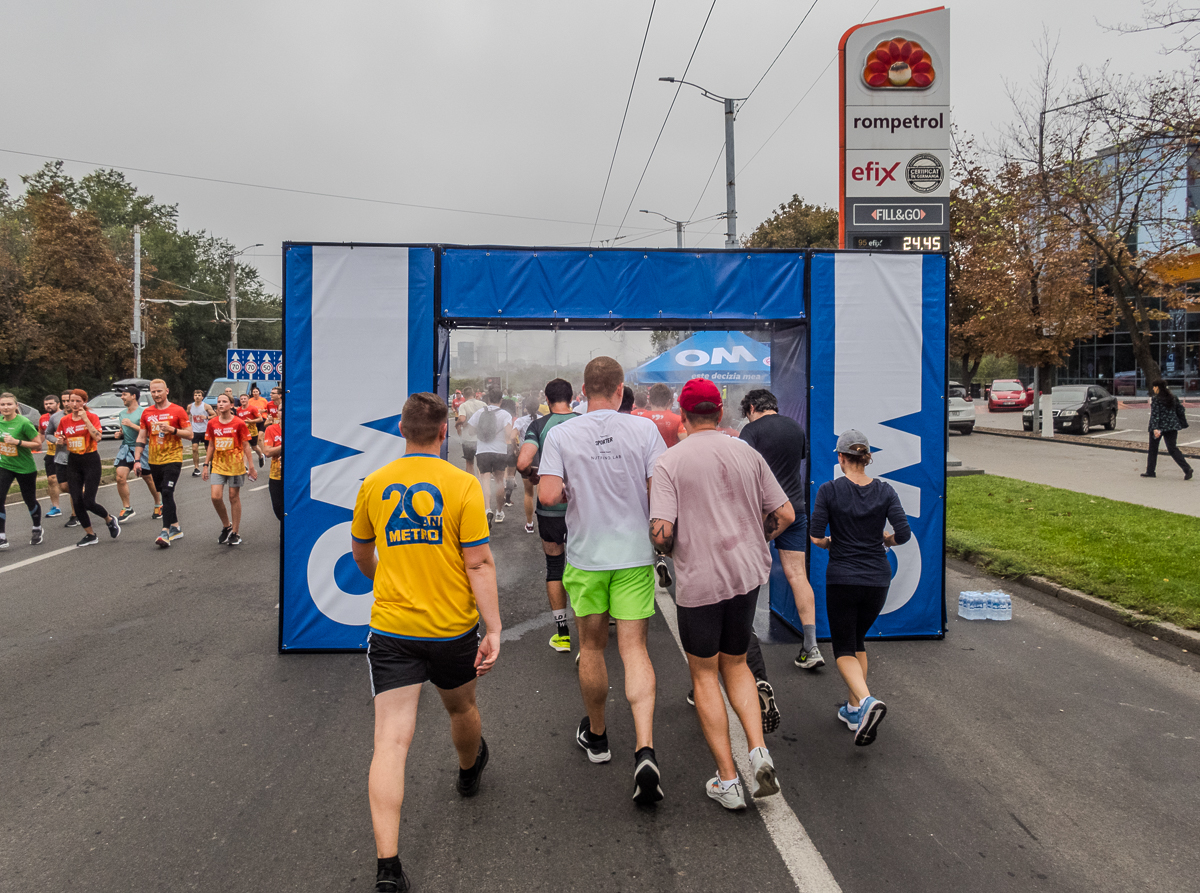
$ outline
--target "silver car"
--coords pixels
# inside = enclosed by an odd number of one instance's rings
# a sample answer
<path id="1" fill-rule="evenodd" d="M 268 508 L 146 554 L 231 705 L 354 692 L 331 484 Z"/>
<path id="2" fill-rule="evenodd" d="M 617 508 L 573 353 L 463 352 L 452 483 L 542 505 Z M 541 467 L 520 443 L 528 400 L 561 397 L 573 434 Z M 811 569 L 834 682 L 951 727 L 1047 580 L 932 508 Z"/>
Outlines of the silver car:
<path id="1" fill-rule="evenodd" d="M 976 419 L 976 410 L 971 397 L 967 389 L 957 382 L 952 381 L 948 382 L 948 419 L 950 429 L 968 435 L 972 434 Z"/>

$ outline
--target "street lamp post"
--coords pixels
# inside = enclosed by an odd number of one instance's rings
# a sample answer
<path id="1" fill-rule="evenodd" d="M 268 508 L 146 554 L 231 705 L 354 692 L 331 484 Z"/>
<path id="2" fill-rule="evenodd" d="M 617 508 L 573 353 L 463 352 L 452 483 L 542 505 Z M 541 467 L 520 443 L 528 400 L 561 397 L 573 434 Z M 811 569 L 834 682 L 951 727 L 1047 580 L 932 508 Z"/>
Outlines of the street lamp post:
<path id="1" fill-rule="evenodd" d="M 683 230 L 686 224 L 692 221 L 682 221 L 673 219 L 659 212 L 642 209 L 640 213 L 652 214 L 660 217 L 669 223 L 673 224 L 676 228 L 677 240 L 677 248 L 683 249 Z"/>
<path id="2" fill-rule="evenodd" d="M 671 77 L 660 77 L 660 81 L 671 83 L 687 84 L 700 90 L 705 97 L 723 103 L 725 118 L 725 155 L 727 184 L 726 188 L 727 208 L 726 217 L 727 221 L 726 248 L 737 248 L 736 205 L 734 151 L 734 121 L 736 113 L 736 102 L 743 102 L 745 98 L 733 98 L 717 95 L 694 83 Z"/>
<path id="3" fill-rule="evenodd" d="M 233 350 L 238 348 L 238 327 L 236 293 L 236 258 L 255 247 L 263 247 L 263 243 L 257 243 L 244 248 L 230 256 L 229 293 L 229 300 L 231 333 L 230 346 Z"/>

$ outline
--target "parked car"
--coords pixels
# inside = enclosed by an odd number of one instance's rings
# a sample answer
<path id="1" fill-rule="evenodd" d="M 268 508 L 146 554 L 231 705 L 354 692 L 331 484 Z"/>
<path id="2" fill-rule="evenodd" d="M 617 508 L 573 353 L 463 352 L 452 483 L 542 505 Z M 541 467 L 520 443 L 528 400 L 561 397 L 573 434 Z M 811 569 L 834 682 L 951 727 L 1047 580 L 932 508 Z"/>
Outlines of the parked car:
<path id="1" fill-rule="evenodd" d="M 1068 385 L 1053 388 L 1051 392 L 1053 423 L 1055 432 L 1087 434 L 1094 425 L 1101 424 L 1108 430 L 1115 430 L 1118 411 L 1118 400 L 1102 387 L 1094 385 Z M 1032 431 L 1033 407 L 1024 410 L 1023 427 L 1025 431 Z"/>
<path id="2" fill-rule="evenodd" d="M 969 391 L 958 382 L 950 381 L 947 388 L 949 425 L 950 429 L 968 435 L 972 434 L 976 419 L 976 410 Z"/>
<path id="3" fill-rule="evenodd" d="M 102 436 L 120 439 L 120 427 L 117 415 L 124 409 L 124 404 L 119 393 L 108 392 L 99 395 L 89 400 L 87 405 L 89 410 L 96 414 L 100 421 Z M 142 390 L 139 395 L 139 406 L 148 407 L 151 403 L 148 390 Z"/>
<path id="4" fill-rule="evenodd" d="M 988 411 L 995 411 L 1009 409 L 1022 409 L 1033 404 L 1033 395 L 1032 388 L 1027 387 L 1018 380 L 995 380 L 991 385 L 988 396 Z"/>
<path id="5" fill-rule="evenodd" d="M 262 397 L 269 400 L 271 388 L 277 386 L 280 382 L 267 380 L 257 381 L 250 381 L 225 378 L 218 378 L 213 380 L 204 399 L 204 403 L 216 407 L 217 398 L 227 387 L 231 388 L 235 399 L 240 398 L 241 393 L 250 394 L 252 386 L 257 386 Z"/>
<path id="6" fill-rule="evenodd" d="M 38 427 L 41 415 L 40 411 L 29 405 L 18 402 L 18 414 L 23 415 L 32 422 L 35 427 Z"/>

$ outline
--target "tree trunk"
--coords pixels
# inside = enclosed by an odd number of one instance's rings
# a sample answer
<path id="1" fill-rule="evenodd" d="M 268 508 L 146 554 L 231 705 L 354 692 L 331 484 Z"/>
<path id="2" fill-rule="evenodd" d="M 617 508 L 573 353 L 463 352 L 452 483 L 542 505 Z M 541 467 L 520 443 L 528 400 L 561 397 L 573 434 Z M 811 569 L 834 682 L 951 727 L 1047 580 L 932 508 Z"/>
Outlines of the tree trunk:
<path id="1" fill-rule="evenodd" d="M 1136 361 L 1146 377 L 1147 388 L 1154 381 L 1161 379 L 1161 369 L 1151 353 L 1149 336 L 1142 328 L 1130 298 L 1119 289 L 1114 289 L 1114 298 L 1123 321 L 1130 332 L 1132 345 Z"/>

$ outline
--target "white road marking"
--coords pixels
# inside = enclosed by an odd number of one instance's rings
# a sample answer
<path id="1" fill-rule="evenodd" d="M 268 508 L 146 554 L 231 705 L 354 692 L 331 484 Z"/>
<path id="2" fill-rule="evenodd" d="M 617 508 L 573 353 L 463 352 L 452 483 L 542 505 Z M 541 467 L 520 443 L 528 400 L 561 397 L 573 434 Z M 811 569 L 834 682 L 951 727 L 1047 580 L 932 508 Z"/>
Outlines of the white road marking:
<path id="1" fill-rule="evenodd" d="M 1099 434 L 1093 434 L 1092 436 L 1097 438 L 1117 435 L 1130 432 L 1136 429 L 1120 429 Z"/>
<path id="2" fill-rule="evenodd" d="M 263 485 L 258 487 L 250 488 L 247 492 L 256 492 L 267 488 L 270 485 Z"/>
<path id="3" fill-rule="evenodd" d="M 779 852 L 800 893 L 841 893 L 841 888 L 782 793 L 753 801 L 776 848 Z M 748 752 L 748 746 L 740 721 L 726 698 L 731 742 L 741 776 L 745 779 L 753 779 Z M 666 591 L 656 586 L 656 601 L 685 660 L 686 656 L 680 639 L 674 603 Z"/>
<path id="4" fill-rule="evenodd" d="M 78 546 L 69 546 L 38 554 L 37 556 L 22 560 L 6 566 L 0 567 L 0 574 L 33 564 L 75 550 Z"/>

